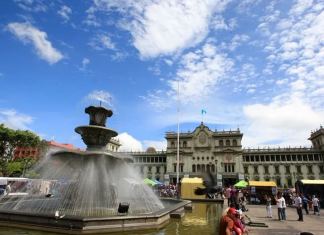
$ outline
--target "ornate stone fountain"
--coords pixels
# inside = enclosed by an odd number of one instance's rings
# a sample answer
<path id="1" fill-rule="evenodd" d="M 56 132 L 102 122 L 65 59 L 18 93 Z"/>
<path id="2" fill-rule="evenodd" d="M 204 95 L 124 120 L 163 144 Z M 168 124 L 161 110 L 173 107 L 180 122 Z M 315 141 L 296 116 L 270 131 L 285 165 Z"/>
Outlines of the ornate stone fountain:
<path id="1" fill-rule="evenodd" d="M 107 117 L 111 117 L 113 113 L 112 111 L 102 107 L 89 106 L 84 111 L 90 115 L 90 120 L 88 126 L 80 126 L 75 129 L 76 132 L 81 135 L 84 142 L 87 146 L 87 150 L 103 150 L 109 142 L 111 138 L 117 136 L 117 132 L 113 130 L 106 128 L 106 123 Z"/>
<path id="2" fill-rule="evenodd" d="M 190 202 L 177 200 L 166 200 L 162 203 L 148 186 L 144 184 L 141 178 L 128 163 L 133 157 L 107 151 L 106 147 L 112 137 L 117 136 L 117 132 L 106 127 L 106 119 L 112 116 L 112 111 L 102 107 L 90 106 L 84 110 L 90 117 L 89 125 L 76 127 L 75 131 L 80 134 L 87 147 L 87 151 L 73 150 L 62 150 L 50 151 L 36 167 L 37 172 L 41 175 L 40 179 L 30 181 L 26 188 L 28 195 L 18 198 L 6 198 L 0 201 L 0 225 L 25 227 L 34 229 L 74 234 L 110 232 L 134 229 L 154 228 L 163 226 L 169 219 L 170 212 L 178 209 Z M 127 209 L 119 207 L 123 205 L 128 205 Z"/>

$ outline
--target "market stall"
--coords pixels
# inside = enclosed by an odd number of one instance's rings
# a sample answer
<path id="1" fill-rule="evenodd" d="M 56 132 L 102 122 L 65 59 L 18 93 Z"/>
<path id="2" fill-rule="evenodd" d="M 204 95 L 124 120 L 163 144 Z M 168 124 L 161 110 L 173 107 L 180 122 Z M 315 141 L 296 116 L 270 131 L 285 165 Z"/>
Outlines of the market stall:
<path id="1" fill-rule="evenodd" d="M 206 187 L 203 184 L 203 180 L 204 179 L 195 177 L 196 178 L 183 178 L 181 181 L 181 198 L 184 199 L 204 199 L 207 197 L 204 195 L 196 195 L 194 192 L 197 187 L 202 188 Z"/>
<path id="2" fill-rule="evenodd" d="M 298 180 L 295 184 L 295 189 L 297 193 L 301 193 L 310 198 L 311 198 L 312 195 L 316 195 L 319 198 L 320 202 L 320 207 L 323 208 L 324 206 L 324 180 L 315 180 L 301 179 L 303 180 Z"/>
<path id="3" fill-rule="evenodd" d="M 275 182 L 273 181 L 249 181 L 249 192 L 250 196 L 249 200 L 251 204 L 265 204 L 265 195 L 268 195 L 273 197 L 274 198 L 276 196 L 277 192 L 277 186 Z"/>

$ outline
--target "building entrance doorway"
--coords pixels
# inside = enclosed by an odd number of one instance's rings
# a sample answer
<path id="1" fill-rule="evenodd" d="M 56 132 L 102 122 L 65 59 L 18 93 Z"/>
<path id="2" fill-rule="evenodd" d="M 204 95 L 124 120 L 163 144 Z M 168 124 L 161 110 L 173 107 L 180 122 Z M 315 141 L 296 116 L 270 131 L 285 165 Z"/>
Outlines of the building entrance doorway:
<path id="1" fill-rule="evenodd" d="M 238 179 L 236 178 L 223 178 L 223 185 L 224 187 L 228 187 L 233 185 L 238 182 Z"/>

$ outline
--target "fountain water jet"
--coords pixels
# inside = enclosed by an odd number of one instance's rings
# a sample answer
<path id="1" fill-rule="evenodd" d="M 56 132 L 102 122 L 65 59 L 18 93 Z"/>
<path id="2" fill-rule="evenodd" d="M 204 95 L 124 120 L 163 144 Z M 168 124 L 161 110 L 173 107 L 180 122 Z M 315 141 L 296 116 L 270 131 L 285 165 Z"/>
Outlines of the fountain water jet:
<path id="1" fill-rule="evenodd" d="M 127 162 L 133 161 L 131 157 L 106 151 L 106 147 L 112 137 L 117 136 L 117 132 L 106 127 L 106 118 L 112 116 L 112 111 L 102 107 L 90 106 L 84 110 L 90 115 L 89 125 L 76 127 L 75 131 L 81 135 L 84 142 L 87 146 L 87 151 L 71 150 L 60 150 L 50 154 L 39 164 L 37 168 L 43 180 L 37 181 L 37 187 L 32 180 L 26 187 L 29 195 L 18 198 L 7 198 L 0 203 L 0 225 L 3 221 L 30 227 L 46 226 L 52 229 L 64 228 L 76 232 L 85 230 L 98 232 L 98 230 L 103 232 L 124 230 L 126 225 L 127 229 L 138 227 L 136 220 L 142 228 L 149 227 L 158 227 L 169 219 L 170 207 L 165 209 L 163 204 L 148 186 L 144 184 L 142 180 Z M 118 212 L 118 203 L 125 203 L 129 204 L 128 216 L 121 216 Z M 173 210 L 189 202 L 177 201 L 177 204 L 171 203 Z M 43 183 L 47 184 L 45 190 L 40 190 Z"/>

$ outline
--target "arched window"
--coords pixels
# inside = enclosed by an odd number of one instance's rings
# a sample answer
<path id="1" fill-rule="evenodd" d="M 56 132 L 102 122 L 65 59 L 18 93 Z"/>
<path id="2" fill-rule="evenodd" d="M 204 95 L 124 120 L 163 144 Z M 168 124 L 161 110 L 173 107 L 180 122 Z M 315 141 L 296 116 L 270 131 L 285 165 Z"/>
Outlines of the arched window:
<path id="1" fill-rule="evenodd" d="M 213 163 L 211 166 L 211 171 L 214 172 L 215 172 L 215 165 Z"/>
<path id="2" fill-rule="evenodd" d="M 207 163 L 206 168 L 207 172 L 210 172 L 210 165 L 208 164 Z"/>
<path id="3" fill-rule="evenodd" d="M 237 146 L 237 140 L 235 138 L 233 141 L 233 146 Z"/>
<path id="4" fill-rule="evenodd" d="M 192 165 L 192 172 L 194 172 L 195 174 L 196 170 L 196 165 Z"/>
<path id="5" fill-rule="evenodd" d="M 175 148 L 175 144 L 173 140 L 171 143 L 171 148 Z"/>
<path id="6" fill-rule="evenodd" d="M 226 146 L 230 146 L 230 140 L 226 140 Z"/>
<path id="7" fill-rule="evenodd" d="M 219 140 L 219 146 L 224 146 L 224 144 L 223 140 Z"/>
<path id="8" fill-rule="evenodd" d="M 199 163 L 198 165 L 197 163 L 197 172 L 200 172 L 201 170 Z"/>
<path id="9" fill-rule="evenodd" d="M 201 171 L 204 172 L 205 172 L 205 165 L 203 163 L 201 166 Z"/>

